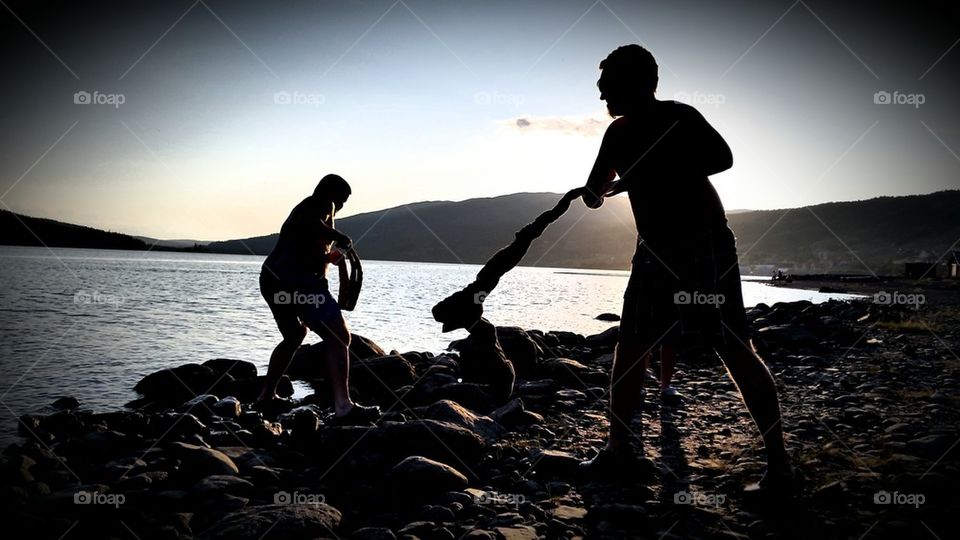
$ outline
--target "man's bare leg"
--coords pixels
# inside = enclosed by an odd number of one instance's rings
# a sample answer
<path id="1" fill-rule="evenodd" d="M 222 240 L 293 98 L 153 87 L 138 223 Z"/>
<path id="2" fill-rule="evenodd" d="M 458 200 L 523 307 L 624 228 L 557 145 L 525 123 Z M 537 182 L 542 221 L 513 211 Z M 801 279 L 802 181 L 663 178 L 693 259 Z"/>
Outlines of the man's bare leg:
<path id="1" fill-rule="evenodd" d="M 614 451 L 630 451 L 629 441 L 631 432 L 629 424 L 643 398 L 643 388 L 650 357 L 647 347 L 636 342 L 620 341 L 616 347 L 611 377 L 610 400 L 610 429 L 607 448 Z"/>
<path id="2" fill-rule="evenodd" d="M 265 402 L 277 398 L 277 387 L 281 378 L 289 366 L 295 353 L 302 343 L 307 333 L 307 328 L 301 325 L 298 330 L 289 331 L 275 348 L 271 355 L 263 388 L 257 402 Z"/>
<path id="3" fill-rule="evenodd" d="M 670 387 L 677 361 L 677 354 L 675 348 L 668 346 L 662 346 L 660 352 L 660 386 L 661 392 Z"/>
<path id="4" fill-rule="evenodd" d="M 354 406 L 349 393 L 349 346 L 351 342 L 351 336 L 343 317 L 325 324 L 318 329 L 318 333 L 325 343 L 327 369 L 333 395 L 335 415 L 340 416 L 346 415 Z"/>
<path id="5" fill-rule="evenodd" d="M 726 367 L 730 376 L 738 387 L 747 408 L 761 432 L 767 454 L 768 470 L 775 474 L 785 474 L 791 472 L 790 460 L 785 448 L 783 435 L 781 413 L 775 383 L 768 369 L 753 347 L 752 342 L 748 341 L 748 348 L 740 344 L 732 345 L 717 351 Z"/>

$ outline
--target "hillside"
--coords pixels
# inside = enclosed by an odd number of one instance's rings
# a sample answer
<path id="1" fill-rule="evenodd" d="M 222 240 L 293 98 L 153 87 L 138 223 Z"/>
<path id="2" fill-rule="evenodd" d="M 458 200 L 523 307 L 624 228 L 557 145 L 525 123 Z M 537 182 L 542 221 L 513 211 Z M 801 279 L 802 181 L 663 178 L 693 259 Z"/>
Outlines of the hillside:
<path id="1" fill-rule="evenodd" d="M 803 272 L 899 273 L 901 260 L 935 260 L 960 238 L 960 219 L 956 219 L 960 201 L 960 191 L 954 190 L 924 195 L 876 198 L 862 201 L 828 203 L 795 209 L 730 212 L 727 219 L 736 235 L 743 265 L 773 265 Z M 481 263 L 513 238 L 514 232 L 557 201 L 559 195 L 547 193 L 522 193 L 456 202 L 423 202 L 349 217 L 338 221 L 338 227 L 352 237 L 364 259 Z M 590 211 L 577 203 L 535 242 L 522 264 L 544 266 L 628 269 L 636 235 L 627 199 L 620 197 L 608 201 L 600 211 Z M 268 254 L 276 241 L 276 234 L 252 238 L 210 243 L 209 250 L 216 252 Z"/>
<path id="2" fill-rule="evenodd" d="M 105 231 L 89 227 L 65 223 L 50 219 L 38 218 L 16 214 L 0 209 L 0 244 L 9 245 L 88 248 L 131 250 L 147 250 L 147 244 L 141 240 L 125 234 Z"/>

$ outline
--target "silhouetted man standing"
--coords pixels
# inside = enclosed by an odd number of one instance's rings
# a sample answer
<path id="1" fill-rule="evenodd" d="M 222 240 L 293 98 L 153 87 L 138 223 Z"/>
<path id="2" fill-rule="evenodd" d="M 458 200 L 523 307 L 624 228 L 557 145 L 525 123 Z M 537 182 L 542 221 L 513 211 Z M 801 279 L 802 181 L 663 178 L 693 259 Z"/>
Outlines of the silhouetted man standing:
<path id="1" fill-rule="evenodd" d="M 582 464 L 586 473 L 620 472 L 635 460 L 629 441 L 629 423 L 643 397 L 643 385 L 651 350 L 662 345 L 679 348 L 692 345 L 710 346 L 719 354 L 761 432 L 767 452 L 768 470 L 762 481 L 748 490 L 783 485 L 794 476 L 784 444 L 775 382 L 750 341 L 743 304 L 734 235 L 727 226 L 723 205 L 707 177 L 732 167 L 732 155 L 726 142 L 693 107 L 672 101 L 658 101 L 654 95 L 658 81 L 658 67 L 651 53 L 639 45 L 627 45 L 614 50 L 600 65 L 599 90 L 614 120 L 607 130 L 586 186 L 585 204 L 597 209 L 606 197 L 626 190 L 629 196 L 639 235 L 631 276 L 625 293 L 620 332 L 612 371 L 609 444 L 593 459 Z"/>
<path id="2" fill-rule="evenodd" d="M 351 194 L 351 187 L 341 176 L 330 174 L 322 178 L 312 194 L 297 205 L 282 225 L 276 246 L 264 262 L 260 276 L 260 289 L 272 312 L 283 338 L 272 353 L 259 405 L 276 399 L 277 384 L 306 335 L 308 328 L 320 335 L 325 344 L 326 362 L 334 400 L 334 423 L 361 424 L 372 422 L 380 416 L 379 408 L 362 406 L 351 401 L 348 383 L 350 333 L 338 304 L 329 291 L 326 273 L 329 263 L 336 258 L 342 263 L 342 257 L 333 257 L 332 244 L 342 249 L 351 249 L 352 240 L 334 228 L 334 217 Z"/>

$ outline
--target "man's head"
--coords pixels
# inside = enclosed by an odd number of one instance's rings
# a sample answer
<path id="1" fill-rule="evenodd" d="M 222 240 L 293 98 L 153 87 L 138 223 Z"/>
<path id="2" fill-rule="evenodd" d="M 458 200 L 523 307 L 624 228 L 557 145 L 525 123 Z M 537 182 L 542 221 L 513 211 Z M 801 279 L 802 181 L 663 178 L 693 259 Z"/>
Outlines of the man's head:
<path id="1" fill-rule="evenodd" d="M 601 94 L 600 99 L 606 101 L 608 110 L 611 116 L 622 116 L 636 109 L 641 105 L 653 99 L 658 82 L 658 66 L 652 54 L 640 45 L 632 44 L 619 47 L 612 52 L 600 63 L 601 75 L 597 84 Z"/>
<path id="2" fill-rule="evenodd" d="M 341 176 L 334 174 L 328 174 L 321 179 L 314 191 L 313 196 L 331 201 L 335 206 L 338 211 L 340 210 L 352 192 L 348 183 Z"/>

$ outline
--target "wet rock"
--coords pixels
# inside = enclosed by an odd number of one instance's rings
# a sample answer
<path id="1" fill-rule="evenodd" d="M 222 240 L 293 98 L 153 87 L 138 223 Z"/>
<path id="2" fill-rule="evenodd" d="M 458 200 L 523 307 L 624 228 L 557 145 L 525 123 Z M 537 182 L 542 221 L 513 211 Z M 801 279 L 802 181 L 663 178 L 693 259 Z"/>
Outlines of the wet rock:
<path id="1" fill-rule="evenodd" d="M 355 530 L 350 534 L 350 538 L 357 540 L 396 540 L 396 535 L 389 528 L 367 527 L 366 527 Z"/>
<path id="2" fill-rule="evenodd" d="M 404 457 L 421 456 L 445 462 L 471 465 L 477 463 L 485 447 L 482 437 L 464 428 L 448 423 L 427 419 L 404 422 L 386 421 L 375 427 L 346 426 L 342 427 L 327 427 L 319 431 L 315 444 L 317 449 L 331 456 L 338 457 L 348 454 L 352 456 L 362 456 L 362 462 L 370 467 L 391 467 Z"/>
<path id="3" fill-rule="evenodd" d="M 181 462 L 180 469 L 181 473 L 191 477 L 204 477 L 212 475 L 236 475 L 240 471 L 234 461 L 223 453 L 217 450 L 180 442 L 176 442 L 170 446 Z"/>
<path id="4" fill-rule="evenodd" d="M 52 407 L 58 409 L 63 410 L 76 409 L 80 407 L 80 402 L 75 398 L 71 396 L 65 396 L 57 399 L 52 403 Z"/>
<path id="5" fill-rule="evenodd" d="M 542 372 L 552 379 L 557 381 L 566 386 L 578 388 L 587 388 L 594 385 L 601 385 L 606 383 L 609 378 L 602 370 L 586 366 L 578 361 L 567 358 L 552 358 L 544 361 L 541 368 Z"/>
<path id="6" fill-rule="evenodd" d="M 400 461 L 391 471 L 394 484 L 412 492 L 431 494 L 466 488 L 468 482 L 467 477 L 450 465 L 426 458 L 422 456 L 410 456 Z"/>
<path id="7" fill-rule="evenodd" d="M 231 493 L 233 494 L 250 492 L 254 486 L 250 481 L 231 475 L 212 475 L 203 478 L 194 485 L 191 491 L 195 494 L 203 496 L 210 496 L 215 493 Z"/>
<path id="8" fill-rule="evenodd" d="M 286 373 L 292 378 L 304 380 L 323 379 L 327 376 L 325 364 L 326 352 L 326 344 L 322 341 L 317 343 L 301 346 L 296 352 Z M 350 353 L 352 362 L 377 357 L 385 356 L 386 352 L 378 345 L 369 339 L 357 334 L 351 334 Z"/>
<path id="9" fill-rule="evenodd" d="M 228 359 L 213 359 L 205 362 L 201 365 L 208 367 L 213 370 L 217 376 L 227 373 L 235 379 L 246 379 L 258 377 L 258 371 L 256 365 L 248 361 Z"/>
<path id="10" fill-rule="evenodd" d="M 241 403 L 236 397 L 228 396 L 216 402 L 212 407 L 214 414 L 223 418 L 239 418 L 241 411 Z"/>
<path id="11" fill-rule="evenodd" d="M 201 534 L 200 538 L 206 540 L 259 540 L 269 533 L 279 538 L 306 538 L 327 537 L 338 528 L 341 518 L 341 513 L 330 505 L 320 502 L 311 504 L 276 504 L 251 507 L 227 514 L 210 526 L 209 530 Z"/>
<path id="12" fill-rule="evenodd" d="M 171 368 L 163 369 L 147 375 L 135 385 L 134 390 L 151 400 L 160 403 L 181 403 L 199 395 L 217 391 L 220 386 L 234 379 L 228 374 L 218 375 L 214 370 L 207 366 L 192 363 Z"/>
<path id="13" fill-rule="evenodd" d="M 505 527 L 496 527 L 495 530 L 504 540 L 536 540 L 538 537 L 537 531 L 533 527 L 524 525 L 517 525 L 519 526 Z"/>
<path id="14" fill-rule="evenodd" d="M 431 405 L 423 412 L 422 417 L 444 422 L 459 426 L 478 434 L 489 442 L 499 438 L 505 430 L 488 416 L 480 416 L 451 400 L 441 400 Z"/>
<path id="15" fill-rule="evenodd" d="M 557 450 L 546 449 L 535 451 L 532 457 L 533 464 L 532 467 L 540 474 L 548 476 L 554 476 L 567 477 L 576 475 L 579 467 L 580 460 L 571 453 Z"/>
<path id="16" fill-rule="evenodd" d="M 416 538 L 424 540 L 454 540 L 455 537 L 447 529 L 429 521 L 416 521 L 406 524 L 399 532 L 401 538 Z"/>
<path id="17" fill-rule="evenodd" d="M 227 395 L 235 397 L 244 403 L 251 403 L 257 399 L 263 388 L 265 376 L 260 376 L 253 378 L 230 380 L 220 385 L 221 391 L 221 395 Z M 282 398 L 288 398 L 294 395 L 294 390 L 291 379 L 287 375 L 283 375 L 278 383 L 277 390 L 277 395 Z"/>
<path id="18" fill-rule="evenodd" d="M 396 390 L 405 385 L 413 384 L 417 378 L 416 371 L 413 365 L 401 355 L 387 355 L 352 361 L 350 368 L 350 382 L 363 396 L 392 396 Z"/>
<path id="19" fill-rule="evenodd" d="M 593 347 L 611 347 L 615 346 L 619 336 L 619 326 L 614 326 L 598 334 L 591 335 L 586 337 L 586 343 Z"/>
<path id="20" fill-rule="evenodd" d="M 595 318 L 596 320 L 603 321 L 616 322 L 621 320 L 620 315 L 613 313 L 603 313 L 599 315 Z"/>

